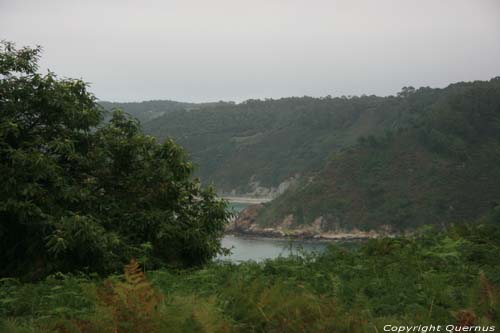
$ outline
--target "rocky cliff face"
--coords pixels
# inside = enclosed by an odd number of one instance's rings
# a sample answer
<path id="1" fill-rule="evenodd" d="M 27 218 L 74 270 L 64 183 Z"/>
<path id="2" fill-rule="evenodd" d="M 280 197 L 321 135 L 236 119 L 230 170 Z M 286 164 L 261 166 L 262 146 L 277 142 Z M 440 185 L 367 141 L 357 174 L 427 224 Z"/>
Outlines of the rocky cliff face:
<path id="1" fill-rule="evenodd" d="M 300 174 L 297 174 L 292 177 L 286 179 L 282 182 L 276 187 L 268 187 L 261 185 L 261 182 L 256 180 L 256 175 L 252 176 L 248 184 L 248 190 L 245 192 L 238 191 L 236 188 L 228 192 L 221 192 L 220 195 L 227 197 L 243 197 L 260 198 L 265 200 L 269 199 L 273 199 L 284 193 L 289 187 L 296 184 L 300 178 Z"/>
<path id="2" fill-rule="evenodd" d="M 324 220 L 321 216 L 315 219 L 312 224 L 298 227 L 294 225 L 294 217 L 292 214 L 288 215 L 279 223 L 272 227 L 263 227 L 257 224 L 256 220 L 260 210 L 264 208 L 263 204 L 250 205 L 245 209 L 236 217 L 227 228 L 227 232 L 236 234 L 257 236 L 264 237 L 285 237 L 309 239 L 323 239 L 338 240 L 375 238 L 383 236 L 392 236 L 391 230 L 383 227 L 377 231 L 363 231 L 356 229 L 347 230 L 341 229 L 332 231 L 330 230 L 324 230 Z"/>

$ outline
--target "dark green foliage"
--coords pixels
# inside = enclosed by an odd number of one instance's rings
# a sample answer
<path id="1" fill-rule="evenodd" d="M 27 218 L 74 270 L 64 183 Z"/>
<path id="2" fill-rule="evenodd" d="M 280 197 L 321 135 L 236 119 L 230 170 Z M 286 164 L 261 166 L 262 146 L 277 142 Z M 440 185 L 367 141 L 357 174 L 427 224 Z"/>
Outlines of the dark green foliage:
<path id="1" fill-rule="evenodd" d="M 366 136 L 358 139 L 358 145 L 333 156 L 322 170 L 298 184 L 266 206 L 258 219 L 261 224 L 277 224 L 290 214 L 295 214 L 295 224 L 309 224 L 321 215 L 325 220 L 323 227 L 330 229 L 378 229 L 385 225 L 395 230 L 413 229 L 418 226 L 426 224 L 444 225 L 460 221 L 475 219 L 500 203 L 500 84 L 500 77 L 486 82 L 460 83 L 439 91 L 439 98 L 435 98 L 433 103 L 428 104 L 429 94 L 435 97 L 436 92 L 423 88 L 403 94 L 398 98 L 411 105 L 418 105 L 421 110 L 413 119 L 410 127 L 376 136 Z"/>
<path id="2" fill-rule="evenodd" d="M 250 100 L 239 104 L 221 103 L 214 105 L 199 105 L 195 108 L 187 106 L 184 110 L 171 110 L 165 100 L 164 114 L 151 121 L 144 120 L 143 125 L 146 132 L 161 139 L 172 137 L 188 151 L 197 165 L 197 173 L 203 182 L 215 184 L 220 192 L 229 193 L 232 189 L 240 193 L 253 191 L 257 184 L 268 188 L 277 186 L 282 182 L 296 175 L 320 169 L 331 154 L 355 143 L 358 135 L 383 134 L 385 129 L 394 130 L 408 125 L 415 114 L 435 99 L 436 94 L 432 88 L 421 92 L 424 105 L 413 105 L 402 99 L 371 96 L 332 98 L 293 97 L 274 100 Z M 149 108 L 141 103 L 130 103 L 122 105 L 125 111 L 140 115 L 148 112 Z"/>
<path id="3" fill-rule="evenodd" d="M 248 262 L 239 264 L 217 263 L 195 270 L 160 270 L 147 273 L 154 289 L 145 281 L 137 291 L 126 297 L 159 292 L 163 294 L 161 305 L 155 308 L 148 307 L 147 298 L 129 304 L 119 303 L 121 311 L 136 308 L 138 303 L 144 302 L 145 306 L 135 311 L 155 314 L 145 327 L 154 327 L 157 332 L 362 332 L 383 331 L 383 325 L 458 325 L 465 314 L 474 319 L 471 325 L 496 326 L 500 325 L 500 273 L 500 228 L 495 213 L 478 223 L 458 226 L 443 234 L 431 229 L 423 229 L 413 237 L 373 240 L 350 247 L 332 246 L 322 255 L 301 255 L 267 261 L 263 263 Z M 77 277 L 58 275 L 36 284 L 21 284 L 15 280 L 0 280 L 0 319 L 21 327 L 44 328 L 54 332 L 65 332 L 61 327 L 75 327 L 71 332 L 99 332 L 97 322 L 110 326 L 109 313 L 99 305 L 102 299 L 99 291 L 108 284 Z M 128 290 L 132 287 L 126 274 L 125 282 L 117 277 L 111 277 L 116 290 Z M 130 316 L 119 322 L 121 328 L 132 327 L 137 324 L 137 316 Z"/>
<path id="4" fill-rule="evenodd" d="M 397 96 L 381 97 L 371 96 L 330 98 L 293 97 L 274 100 L 251 100 L 238 104 L 229 103 L 184 105 L 174 108 L 171 101 L 159 101 L 122 104 L 125 110 L 142 119 L 145 131 L 161 139 L 171 137 L 184 146 L 198 166 L 196 171 L 203 182 L 215 184 L 221 193 L 228 193 L 234 190 L 238 193 L 253 192 L 259 185 L 267 188 L 276 187 L 284 181 L 299 174 L 306 178 L 311 172 L 321 170 L 334 154 L 359 142 L 364 147 L 379 148 L 393 141 L 401 129 L 417 127 L 421 129 L 420 138 L 430 150 L 463 160 L 467 156 L 468 139 L 451 133 L 466 134 L 468 138 L 474 137 L 487 118 L 492 120 L 484 130 L 490 133 L 495 132 L 494 109 L 497 92 L 494 84 L 487 86 L 477 83 L 457 83 L 443 89 L 405 87 Z M 152 109 L 157 116 L 154 120 L 145 119 Z"/>
<path id="5" fill-rule="evenodd" d="M 115 111 L 108 122 L 102 123 L 103 113 L 83 81 L 57 78 L 52 72 L 42 76 L 36 72 L 39 49 L 17 49 L 10 43 L 2 43 L 0 52 L 0 185 L 0 276 L 22 276 L 38 278 L 50 273 L 76 271 L 106 272 L 118 270 L 133 256 L 140 258 L 153 268 L 163 264 L 192 265 L 204 263 L 221 251 L 219 240 L 228 216 L 225 203 L 217 198 L 212 189 L 204 189 L 191 177 L 193 168 L 183 149 L 171 140 L 158 144 L 154 138 L 141 134 L 138 122 L 119 111 Z"/>

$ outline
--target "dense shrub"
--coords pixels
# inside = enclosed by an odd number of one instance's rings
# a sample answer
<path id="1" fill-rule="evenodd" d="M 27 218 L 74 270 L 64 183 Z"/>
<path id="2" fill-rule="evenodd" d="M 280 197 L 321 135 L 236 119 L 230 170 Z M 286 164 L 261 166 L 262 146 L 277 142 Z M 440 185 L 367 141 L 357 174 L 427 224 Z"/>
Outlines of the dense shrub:
<path id="1" fill-rule="evenodd" d="M 25 48 L 17 50 L 12 43 L 3 42 L 0 49 L 0 185 L 0 276 L 24 276 L 30 278 L 40 278 L 52 272 L 86 271 L 91 272 L 109 272 L 118 270 L 134 255 L 151 268 L 166 264 L 193 265 L 204 263 L 221 251 L 219 240 L 228 216 L 225 203 L 217 198 L 213 190 L 201 188 L 199 182 L 191 178 L 193 168 L 183 149 L 171 140 L 159 145 L 154 138 L 141 134 L 138 122 L 120 111 L 115 111 L 108 122 L 103 122 L 103 112 L 87 89 L 86 84 L 80 80 L 60 79 L 53 73 L 37 74 L 37 62 L 40 49 Z"/>

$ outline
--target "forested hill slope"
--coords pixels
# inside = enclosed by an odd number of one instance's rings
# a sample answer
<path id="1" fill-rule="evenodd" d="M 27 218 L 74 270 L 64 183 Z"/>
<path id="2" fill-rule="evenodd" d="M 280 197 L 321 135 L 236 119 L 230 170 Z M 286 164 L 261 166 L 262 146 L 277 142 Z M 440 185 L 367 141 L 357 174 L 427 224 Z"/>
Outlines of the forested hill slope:
<path id="1" fill-rule="evenodd" d="M 382 97 L 371 96 L 331 98 L 315 98 L 307 97 L 272 100 L 251 100 L 238 104 L 221 104 L 193 109 L 186 109 L 167 112 L 151 121 L 144 122 L 143 127 L 146 132 L 162 139 L 172 137 L 188 150 L 198 167 L 197 172 L 203 182 L 216 184 L 219 193 L 250 194 L 263 196 L 271 194 L 292 179 L 320 169 L 331 155 L 343 148 L 355 144 L 359 136 L 378 135 L 389 129 L 393 130 L 407 126 L 417 113 L 421 112 L 437 101 L 442 96 L 442 90 L 438 89 L 422 88 L 415 92 L 409 88 L 403 90 L 398 96 Z M 402 98 L 408 92 L 413 92 L 414 98 Z M 123 105 L 125 112 L 129 110 L 128 105 Z"/>
<path id="2" fill-rule="evenodd" d="M 423 224 L 442 224 L 475 218 L 500 203 L 500 77 L 487 82 L 480 82 L 455 84 L 440 92 L 441 96 L 428 107 L 423 108 L 411 127 L 374 138 L 360 139 L 358 145 L 335 155 L 320 172 L 292 188 L 272 202 L 265 205 L 258 215 L 257 222 L 262 225 L 280 225 L 285 221 L 291 228 L 310 224 L 314 221 L 324 230 L 333 230 L 359 228 L 364 229 L 376 229 L 386 225 L 393 229 L 410 229 Z M 421 99 L 420 91 L 410 91 L 397 102 L 403 106 L 405 100 L 410 106 Z"/>

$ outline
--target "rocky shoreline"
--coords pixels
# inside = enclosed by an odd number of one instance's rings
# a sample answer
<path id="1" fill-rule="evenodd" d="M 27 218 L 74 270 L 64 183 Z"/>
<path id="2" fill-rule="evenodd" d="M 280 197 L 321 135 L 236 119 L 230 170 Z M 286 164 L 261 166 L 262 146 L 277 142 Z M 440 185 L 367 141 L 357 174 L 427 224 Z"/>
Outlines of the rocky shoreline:
<path id="1" fill-rule="evenodd" d="M 311 225 L 303 226 L 299 228 L 292 228 L 293 220 L 293 215 L 288 216 L 275 227 L 262 227 L 256 223 L 256 217 L 259 211 L 264 206 L 261 204 L 256 204 L 248 207 L 241 212 L 230 224 L 226 229 L 226 233 L 235 235 L 255 237 L 304 239 L 311 240 L 360 240 L 384 237 L 392 237 L 395 235 L 387 231 L 382 232 L 373 230 L 369 231 L 362 231 L 357 229 L 347 230 L 341 230 L 327 231 L 322 229 L 322 217 L 317 218 Z"/>

